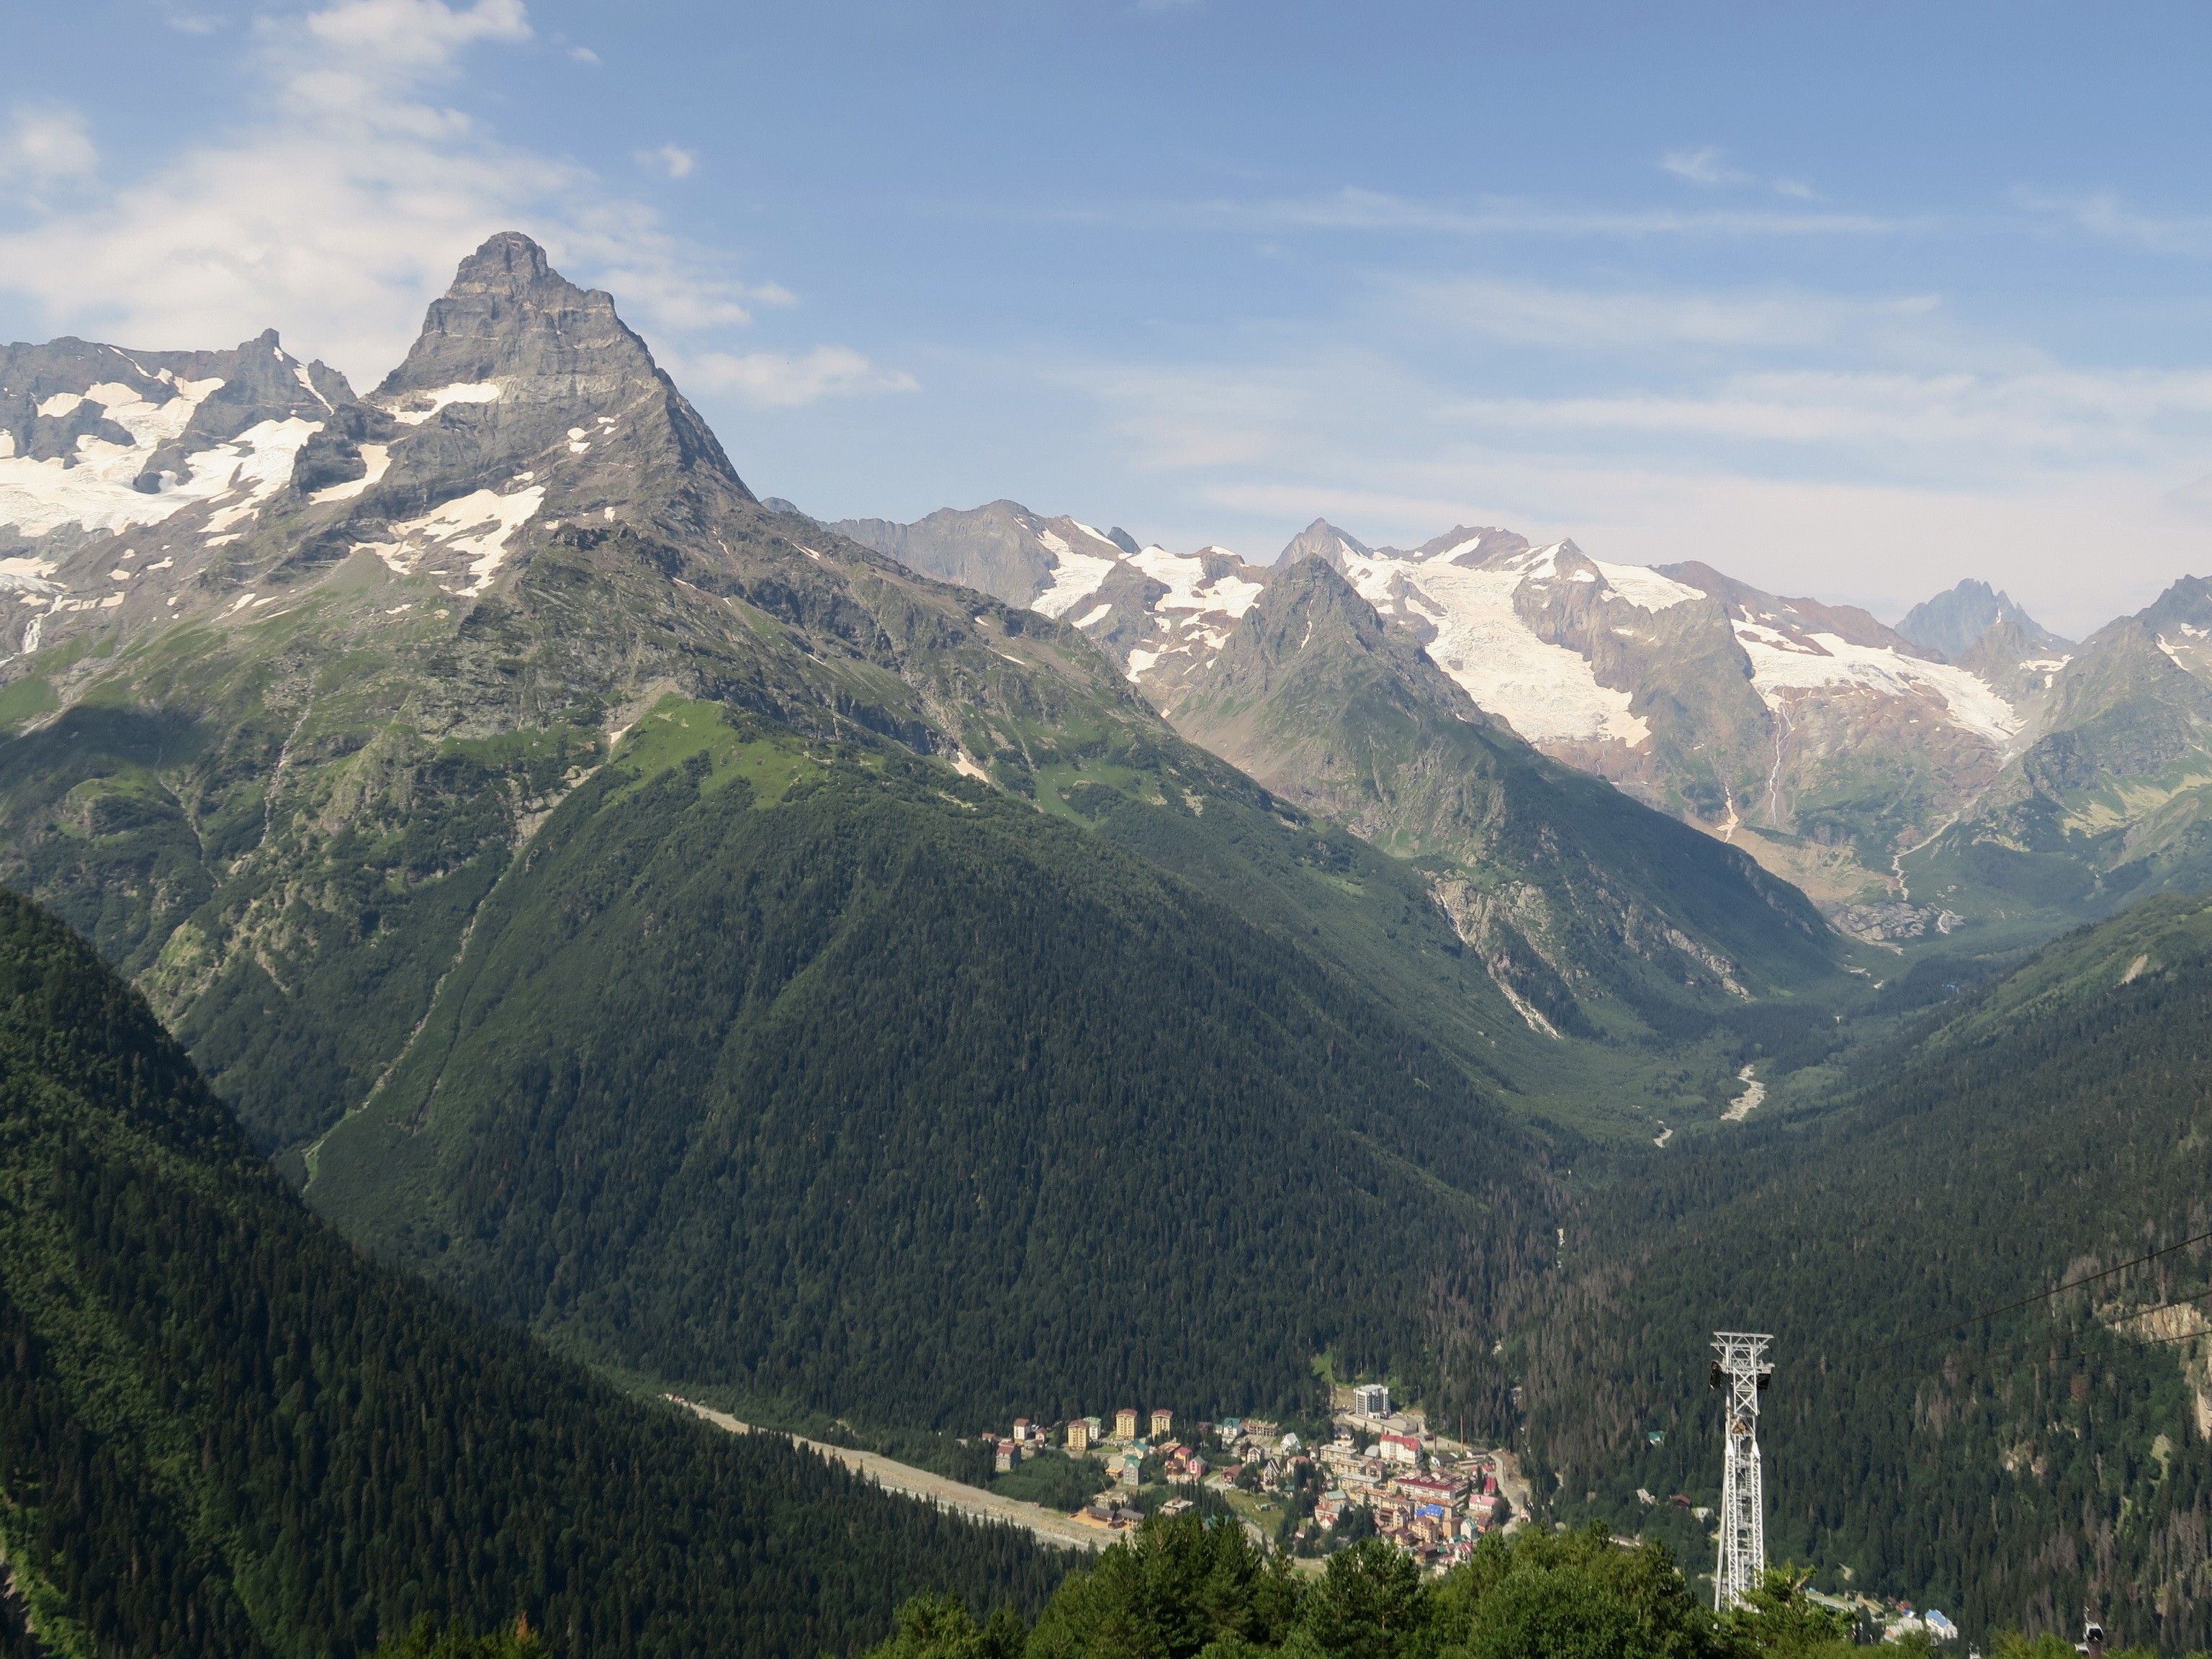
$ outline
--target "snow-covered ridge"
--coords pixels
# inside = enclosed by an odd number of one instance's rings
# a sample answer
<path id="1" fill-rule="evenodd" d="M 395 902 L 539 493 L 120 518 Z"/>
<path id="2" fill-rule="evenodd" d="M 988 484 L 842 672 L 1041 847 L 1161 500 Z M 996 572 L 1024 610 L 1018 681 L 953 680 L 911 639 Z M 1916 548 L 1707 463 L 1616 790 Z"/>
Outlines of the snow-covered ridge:
<path id="1" fill-rule="evenodd" d="M 1649 724 L 1630 711 L 1631 694 L 1600 684 L 1592 665 L 1577 651 L 1540 639 L 1516 607 L 1515 596 L 1524 583 L 1559 579 L 1560 557 L 1570 543 L 1533 549 L 1474 568 L 1450 562 L 1460 549 L 1424 560 L 1368 554 L 1351 562 L 1346 573 L 1356 589 L 1387 617 L 1423 619 L 1436 630 L 1427 647 L 1431 657 L 1481 707 L 1532 743 L 1618 741 L 1633 748 L 1650 738 Z M 1699 596 L 1686 587 L 1671 598 L 1661 590 L 1680 586 L 1640 568 L 1626 579 L 1668 606 Z M 1596 567 L 1580 558 L 1565 580 L 1616 586 L 1611 573 L 1628 567 Z"/>
<path id="2" fill-rule="evenodd" d="M 219 531 L 253 511 L 289 478 L 299 449 L 322 425 L 294 417 L 258 422 L 234 438 L 187 455 L 184 477 L 164 470 L 154 492 L 136 487 L 156 451 L 181 437 L 199 403 L 224 383 L 214 380 L 177 382 L 177 396 L 155 404 L 120 382 L 96 385 L 85 394 L 58 394 L 46 404 L 76 397 L 64 415 L 87 403 L 99 405 L 104 416 L 130 433 L 132 441 L 125 445 L 87 434 L 78 436 L 73 454 L 40 460 L 19 454 L 13 433 L 0 433 L 0 525 L 12 525 L 26 537 L 39 537 L 64 524 L 110 532 L 162 521 L 190 505 L 240 494 L 244 499 L 226 504 L 213 528 Z"/>
<path id="3" fill-rule="evenodd" d="M 1735 621 L 1734 635 L 1753 664 L 1754 687 L 1770 708 L 1784 708 L 1787 691 L 1856 688 L 1896 697 L 1932 695 L 1942 701 L 1954 721 L 2002 748 L 2020 729 L 2021 721 L 2014 708 L 1979 678 L 1965 669 L 1911 656 L 1887 647 L 1852 644 L 1834 633 L 1821 631 L 1793 635 L 1750 621 Z"/>

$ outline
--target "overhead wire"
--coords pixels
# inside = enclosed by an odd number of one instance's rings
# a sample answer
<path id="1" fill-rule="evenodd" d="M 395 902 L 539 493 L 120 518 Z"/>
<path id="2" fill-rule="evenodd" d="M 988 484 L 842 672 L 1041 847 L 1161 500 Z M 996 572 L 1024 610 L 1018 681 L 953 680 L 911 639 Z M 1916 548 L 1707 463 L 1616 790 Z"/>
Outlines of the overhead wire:
<path id="1" fill-rule="evenodd" d="M 1883 1370 L 1874 1374 L 1875 1379 L 1909 1379 L 1942 1374 L 1948 1378 L 1984 1376 L 1996 1370 L 2022 1368 L 2054 1362 L 2025 1357 L 2010 1359 L 2002 1352 L 1977 1356 L 1962 1363 L 1955 1356 L 1946 1361 L 1911 1369 Z M 2113 1347 L 2148 1348 L 2212 1337 L 2212 1328 L 2167 1336 L 2138 1340 L 2119 1336 L 2115 1326 L 2101 1325 L 2096 1328 L 2111 1339 L 2087 1352 L 2105 1352 Z M 2212 1297 L 2212 1288 L 2191 1296 L 2164 1303 L 2124 1316 L 2122 1323 L 2130 1322 L 2170 1309 L 2191 1305 Z M 2021 1338 L 2020 1346 L 2032 1341 L 2047 1344 L 2049 1338 Z"/>
<path id="2" fill-rule="evenodd" d="M 2106 1269 L 1992 1309 L 1911 1332 L 1887 1342 L 1857 1349 L 1836 1357 L 1822 1355 L 1815 1358 L 1777 1364 L 1775 1370 L 1804 1370 L 1824 1365 L 1835 1365 L 1892 1351 L 1927 1338 L 1943 1335 L 2034 1304 L 2076 1288 L 2104 1279 L 2188 1247 L 2212 1240 L 2212 1231 L 2207 1231 Z"/>

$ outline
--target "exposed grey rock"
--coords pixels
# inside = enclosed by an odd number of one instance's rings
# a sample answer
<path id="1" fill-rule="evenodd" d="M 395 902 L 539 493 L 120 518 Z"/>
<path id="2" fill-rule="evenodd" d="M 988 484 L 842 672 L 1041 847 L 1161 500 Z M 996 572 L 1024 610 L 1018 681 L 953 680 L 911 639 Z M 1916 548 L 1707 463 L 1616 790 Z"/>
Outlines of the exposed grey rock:
<path id="1" fill-rule="evenodd" d="M 1992 628 L 2004 623 L 2046 654 L 2071 651 L 2074 642 L 2057 636 L 2039 624 L 2005 592 L 1977 580 L 1970 579 L 1913 607 L 1895 629 L 1905 638 L 1948 660 L 1958 661 Z"/>
<path id="2" fill-rule="evenodd" d="M 941 509 L 911 525 L 880 520 L 840 520 L 830 527 L 920 573 L 984 592 L 1010 605 L 1030 606 L 1054 587 L 1063 547 L 1079 556 L 1112 560 L 1122 556 L 1119 544 L 1068 518 L 1046 519 L 1011 500 L 1001 499 L 971 510 Z"/>
<path id="3" fill-rule="evenodd" d="M 1370 550 L 1364 544 L 1319 517 L 1285 545 L 1274 562 L 1273 569 L 1284 570 L 1306 557 L 1318 557 L 1342 574 L 1348 558 L 1366 554 Z"/>

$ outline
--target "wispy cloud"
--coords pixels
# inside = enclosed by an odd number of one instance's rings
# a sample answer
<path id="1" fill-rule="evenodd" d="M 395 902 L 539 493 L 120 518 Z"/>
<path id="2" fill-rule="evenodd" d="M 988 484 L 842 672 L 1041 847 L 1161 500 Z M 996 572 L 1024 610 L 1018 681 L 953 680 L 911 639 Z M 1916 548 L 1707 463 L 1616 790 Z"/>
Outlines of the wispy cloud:
<path id="1" fill-rule="evenodd" d="M 919 382 L 906 372 L 883 368 L 860 353 L 842 346 L 823 345 L 800 355 L 709 353 L 684 360 L 677 366 L 685 384 L 702 392 L 727 393 L 754 405 L 782 408 L 801 406 L 830 398 L 907 392 L 919 390 Z"/>
<path id="2" fill-rule="evenodd" d="M 1462 332 L 1515 343 L 1610 351 L 1679 344 L 1731 348 L 1807 347 L 1921 325 L 1942 310 L 1936 295 L 1869 298 L 1784 289 L 1665 292 L 1584 290 L 1483 278 L 1408 281 L 1393 289 L 1413 315 Z"/>
<path id="3" fill-rule="evenodd" d="M 58 185 L 75 186 L 97 173 L 99 153 L 81 113 L 65 106 L 34 106 L 17 108 L 9 118 L 4 136 L 0 136 L 0 196 L 10 197 L 34 209 L 43 206 L 49 191 Z"/>
<path id="4" fill-rule="evenodd" d="M 1587 208 L 1506 198 L 1486 198 L 1468 202 L 1439 202 L 1347 186 L 1327 193 L 1255 201 L 1157 202 L 1049 208 L 1026 216 L 1054 222 L 1146 228 L 1255 231 L 1322 230 L 1410 233 L 1463 237 L 1508 234 L 1577 238 L 1881 236 L 1925 228 L 1924 219 L 1852 213 L 1746 208 L 1676 209 L 1662 207 Z M 967 216 L 997 217 L 1023 211 L 972 204 L 942 210 Z"/>
<path id="5" fill-rule="evenodd" d="M 2131 206 L 2113 191 L 2101 191 L 2075 196 L 2047 194 L 2024 189 L 2015 192 L 2015 200 L 2046 224 L 2057 222 L 2100 240 L 2125 245 L 2145 252 L 2197 258 L 2212 255 L 2212 216 L 2155 213 Z"/>
<path id="6" fill-rule="evenodd" d="M 1662 169 L 1690 182 L 1710 186 L 1751 182 L 1751 175 L 1729 164 L 1726 151 L 1716 146 L 1707 146 L 1676 150 L 1662 155 L 1659 163 Z"/>
<path id="7" fill-rule="evenodd" d="M 634 159 L 673 179 L 680 179 L 689 176 L 696 168 L 698 158 L 696 152 L 668 143 L 652 149 L 635 152 Z"/>

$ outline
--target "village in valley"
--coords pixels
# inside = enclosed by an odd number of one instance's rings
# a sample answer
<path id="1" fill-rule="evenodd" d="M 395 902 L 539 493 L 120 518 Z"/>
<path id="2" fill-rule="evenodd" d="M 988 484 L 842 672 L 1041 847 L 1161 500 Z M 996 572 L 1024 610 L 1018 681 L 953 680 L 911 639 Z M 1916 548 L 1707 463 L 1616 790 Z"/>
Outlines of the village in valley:
<path id="1" fill-rule="evenodd" d="M 1471 1553 L 1479 1537 L 1507 1523 L 1514 1510 L 1504 1490 L 1518 1485 L 1511 1454 L 1472 1448 L 1429 1433 L 1421 1411 L 1395 1409 L 1386 1384 L 1336 1389 L 1328 1434 L 1308 1440 L 1277 1422 L 1255 1418 L 1187 1422 L 1165 1408 L 1142 1414 L 1134 1407 L 1048 1425 L 1018 1418 L 1009 1435 L 985 1435 L 1002 1478 L 1045 1457 L 1073 1460 L 1100 1490 L 1071 1518 L 1109 1533 L 1133 1526 L 1148 1513 L 1181 1513 L 1195 1507 L 1235 1514 L 1256 1536 L 1303 1558 L 1318 1558 L 1366 1536 L 1381 1536 L 1439 1571 Z"/>

